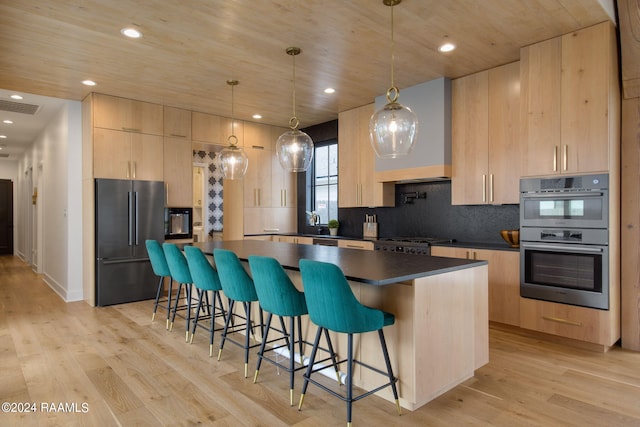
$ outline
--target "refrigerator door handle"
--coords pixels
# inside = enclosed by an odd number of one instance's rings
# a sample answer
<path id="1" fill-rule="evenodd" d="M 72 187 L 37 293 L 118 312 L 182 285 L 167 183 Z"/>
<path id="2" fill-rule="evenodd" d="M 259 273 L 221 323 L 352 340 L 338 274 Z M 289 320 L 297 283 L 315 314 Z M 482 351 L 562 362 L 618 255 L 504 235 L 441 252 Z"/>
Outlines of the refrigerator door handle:
<path id="1" fill-rule="evenodd" d="M 138 207 L 139 209 L 139 205 L 138 191 L 135 191 L 135 246 L 139 245 L 139 213 Z"/>
<path id="2" fill-rule="evenodd" d="M 129 209 L 128 216 L 128 245 L 131 246 L 133 245 L 133 224 L 132 211 L 133 207 L 132 192 L 128 191 L 128 211 Z"/>

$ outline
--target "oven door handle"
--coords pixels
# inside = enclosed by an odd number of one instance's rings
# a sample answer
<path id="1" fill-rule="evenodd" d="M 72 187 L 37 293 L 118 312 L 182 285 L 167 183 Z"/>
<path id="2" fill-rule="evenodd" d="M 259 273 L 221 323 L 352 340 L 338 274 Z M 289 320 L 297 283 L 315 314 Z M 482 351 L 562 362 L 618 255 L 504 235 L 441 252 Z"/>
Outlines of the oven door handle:
<path id="1" fill-rule="evenodd" d="M 585 192 L 571 193 L 567 192 L 549 193 L 523 193 L 522 196 L 523 199 L 529 199 L 562 198 L 596 198 L 604 196 L 604 192 L 599 191 L 597 192 Z"/>
<path id="2" fill-rule="evenodd" d="M 604 252 L 603 247 L 595 247 L 580 245 L 581 246 L 571 244 L 565 245 L 552 245 L 529 243 L 521 243 L 521 249 L 544 249 L 557 251 L 574 252 L 581 252 L 600 253 Z"/>

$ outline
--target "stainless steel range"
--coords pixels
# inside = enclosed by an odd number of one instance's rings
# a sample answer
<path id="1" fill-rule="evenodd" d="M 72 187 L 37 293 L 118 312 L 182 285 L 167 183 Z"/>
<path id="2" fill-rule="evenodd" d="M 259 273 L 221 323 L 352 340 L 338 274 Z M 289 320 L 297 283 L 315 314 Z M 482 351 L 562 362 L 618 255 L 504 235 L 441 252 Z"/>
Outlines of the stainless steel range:
<path id="1" fill-rule="evenodd" d="M 399 252 L 413 254 L 430 255 L 430 245 L 438 243 L 453 243 L 453 239 L 436 238 L 426 237 L 395 237 L 391 238 L 384 238 L 374 241 L 374 249 L 389 252 Z"/>

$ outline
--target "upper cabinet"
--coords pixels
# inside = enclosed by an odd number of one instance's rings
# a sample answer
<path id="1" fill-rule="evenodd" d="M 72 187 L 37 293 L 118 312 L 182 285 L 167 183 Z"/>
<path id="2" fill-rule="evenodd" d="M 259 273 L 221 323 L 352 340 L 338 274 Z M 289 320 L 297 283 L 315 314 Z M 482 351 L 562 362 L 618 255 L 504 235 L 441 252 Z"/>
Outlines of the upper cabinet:
<path id="1" fill-rule="evenodd" d="M 191 111 L 182 109 L 164 106 L 164 136 L 175 138 L 183 138 L 187 140 L 191 140 Z"/>
<path id="2" fill-rule="evenodd" d="M 524 148 L 522 158 L 523 176 L 539 175 L 605 172 L 612 169 L 616 160 L 613 155 L 619 136 L 619 95 L 615 30 L 611 23 L 606 22 L 521 49 L 521 81 L 522 85 L 521 108 L 521 136 Z"/>
<path id="3" fill-rule="evenodd" d="M 275 207 L 286 207 L 291 208 L 297 206 L 297 173 L 286 171 L 281 165 L 275 153 L 276 143 L 280 135 L 290 130 L 289 128 L 271 127 L 271 139 L 273 146 L 274 154 L 271 158 L 271 191 L 272 199 L 271 204 Z"/>
<path id="4" fill-rule="evenodd" d="M 520 154 L 519 125 L 520 77 L 520 63 L 516 62 L 454 80 L 452 84 L 452 205 L 474 204 L 514 204 L 519 202 Z"/>
<path id="5" fill-rule="evenodd" d="M 163 138 L 160 136 L 121 131 L 109 129 L 95 128 L 93 132 L 93 174 L 95 178 L 125 179 L 138 180 L 163 181 Z"/>
<path id="6" fill-rule="evenodd" d="M 193 158 L 191 146 L 191 141 L 183 138 L 171 137 L 164 137 L 164 171 L 165 193 L 165 205 L 171 207 L 189 207 L 193 205 L 193 191 L 189 190 L 193 188 L 193 173 L 192 168 Z"/>
<path id="7" fill-rule="evenodd" d="M 149 134 L 156 135 L 163 135 L 163 106 L 155 104 L 133 100 L 100 94 L 93 94 L 94 127 Z"/>
<path id="8" fill-rule="evenodd" d="M 377 182 L 375 176 L 375 154 L 369 139 L 369 120 L 374 111 L 374 103 L 339 113 L 338 144 L 339 161 L 338 168 L 339 180 L 338 197 L 339 207 L 362 207 L 395 206 L 395 192 L 394 183 L 390 182 L 386 183 Z"/>
<path id="9" fill-rule="evenodd" d="M 228 139 L 233 133 L 238 140 L 237 145 L 244 146 L 244 135 L 243 122 L 238 120 L 233 121 L 229 118 L 198 112 L 192 112 L 192 140 L 200 142 L 211 143 L 221 145 L 228 145 Z M 232 129 L 232 121 L 233 123 L 233 132 Z"/>

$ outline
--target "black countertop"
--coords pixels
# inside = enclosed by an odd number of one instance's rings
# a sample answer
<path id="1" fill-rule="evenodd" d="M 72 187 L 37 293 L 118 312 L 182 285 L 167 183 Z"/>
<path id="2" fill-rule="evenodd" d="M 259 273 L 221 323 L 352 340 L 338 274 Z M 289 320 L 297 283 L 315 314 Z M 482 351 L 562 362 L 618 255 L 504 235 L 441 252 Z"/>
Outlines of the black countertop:
<path id="1" fill-rule="evenodd" d="M 235 240 L 193 243 L 207 254 L 212 255 L 214 248 L 221 248 L 234 251 L 241 260 L 246 261 L 250 255 L 268 256 L 277 259 L 285 269 L 299 270 L 298 263 L 300 259 L 308 259 L 332 263 L 340 267 L 348 279 L 375 285 L 385 285 L 487 264 L 487 261 L 460 259 L 378 251 L 372 251 L 316 245 L 305 245 L 286 243 L 255 240 Z"/>

